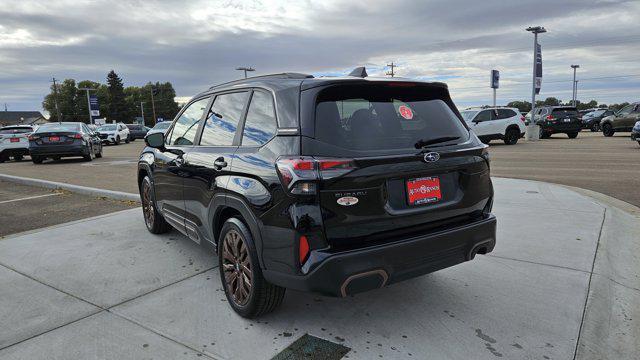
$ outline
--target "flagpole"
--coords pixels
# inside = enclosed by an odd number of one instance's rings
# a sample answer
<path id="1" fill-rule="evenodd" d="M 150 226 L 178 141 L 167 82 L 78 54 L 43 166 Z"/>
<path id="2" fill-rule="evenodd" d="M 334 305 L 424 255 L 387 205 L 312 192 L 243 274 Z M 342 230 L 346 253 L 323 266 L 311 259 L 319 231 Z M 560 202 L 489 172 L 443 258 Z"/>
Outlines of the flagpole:
<path id="1" fill-rule="evenodd" d="M 533 46 L 534 50 L 533 62 L 532 85 L 531 117 L 530 118 L 529 124 L 526 129 L 526 139 L 530 141 L 535 141 L 539 140 L 540 131 L 539 127 L 536 123 L 535 118 L 535 109 L 536 87 L 536 69 L 538 53 L 538 44 L 537 40 L 538 34 L 546 32 L 546 28 L 538 26 L 536 27 L 530 27 L 525 30 L 534 33 L 534 42 Z"/>

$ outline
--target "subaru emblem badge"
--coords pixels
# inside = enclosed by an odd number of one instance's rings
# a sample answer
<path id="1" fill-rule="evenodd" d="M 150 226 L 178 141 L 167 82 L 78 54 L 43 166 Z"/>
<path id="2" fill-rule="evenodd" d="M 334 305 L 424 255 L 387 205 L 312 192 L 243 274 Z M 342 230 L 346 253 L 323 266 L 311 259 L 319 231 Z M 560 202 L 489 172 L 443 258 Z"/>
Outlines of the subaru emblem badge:
<path id="1" fill-rule="evenodd" d="M 439 160 L 440 158 L 440 154 L 436 152 L 430 152 L 424 155 L 424 161 L 427 162 L 435 162 Z"/>

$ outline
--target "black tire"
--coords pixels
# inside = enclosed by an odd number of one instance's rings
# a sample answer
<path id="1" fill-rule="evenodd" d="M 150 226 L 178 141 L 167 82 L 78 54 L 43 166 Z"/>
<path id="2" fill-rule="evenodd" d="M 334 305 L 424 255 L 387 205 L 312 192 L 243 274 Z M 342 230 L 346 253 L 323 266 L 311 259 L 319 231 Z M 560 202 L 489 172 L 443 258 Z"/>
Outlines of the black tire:
<path id="1" fill-rule="evenodd" d="M 611 137 L 613 136 L 615 132 L 613 129 L 612 125 L 610 123 L 606 123 L 602 125 L 602 131 L 604 136 L 607 137 Z"/>
<path id="2" fill-rule="evenodd" d="M 599 123 L 595 122 L 590 126 L 590 130 L 593 132 L 597 132 L 601 130 L 600 129 Z"/>
<path id="3" fill-rule="evenodd" d="M 542 139 L 546 139 L 550 137 L 551 135 L 551 134 L 543 130 L 542 126 L 539 131 L 539 138 Z"/>
<path id="4" fill-rule="evenodd" d="M 141 201 L 145 223 L 148 231 L 154 234 L 160 234 L 168 232 L 171 228 L 171 227 L 157 210 L 153 186 L 149 177 L 145 176 L 140 186 Z"/>
<path id="5" fill-rule="evenodd" d="M 520 136 L 520 131 L 516 129 L 512 128 L 511 129 L 507 129 L 507 130 L 504 136 L 504 140 L 503 140 L 506 145 L 514 145 L 517 143 Z"/>
<path id="6" fill-rule="evenodd" d="M 126 137 L 125 142 L 126 144 L 130 143 L 130 135 L 127 135 L 127 139 Z"/>
<path id="7" fill-rule="evenodd" d="M 88 147 L 88 154 L 83 156 L 83 159 L 86 161 L 92 161 L 93 159 L 93 151 L 92 147 Z"/>
<path id="8" fill-rule="evenodd" d="M 116 138 L 115 145 L 119 145 L 121 141 L 120 137 L 118 135 Z"/>
<path id="9" fill-rule="evenodd" d="M 7 159 L 3 156 L 0 156 L 0 163 L 4 163 Z"/>
<path id="10" fill-rule="evenodd" d="M 233 310 L 244 318 L 254 318 L 271 312 L 281 305 L 286 289 L 269 283 L 264 278 L 257 257 L 253 239 L 246 225 L 239 218 L 230 218 L 224 223 L 218 239 L 218 254 L 220 278 L 228 301 Z M 228 288 L 234 284 L 234 279 L 236 288 L 235 295 Z M 237 281 L 239 277 L 242 281 L 241 286 Z M 235 237 L 235 251 L 233 247 Z M 241 301 L 237 300 L 242 297 Z"/>
<path id="11" fill-rule="evenodd" d="M 101 144 L 99 147 L 99 153 L 98 151 L 95 155 L 96 158 L 102 158 L 102 151 L 103 149 Z"/>
<path id="12" fill-rule="evenodd" d="M 35 164 L 41 164 L 43 162 L 44 158 L 39 156 L 32 156 L 32 162 Z"/>
<path id="13" fill-rule="evenodd" d="M 62 158 L 59 156 L 54 156 L 52 159 L 55 161 L 58 161 Z"/>
<path id="14" fill-rule="evenodd" d="M 567 133 L 567 136 L 572 139 L 577 138 L 578 134 L 578 132 L 570 132 L 572 133 Z"/>
<path id="15" fill-rule="evenodd" d="M 14 155 L 14 160 L 18 162 L 23 160 L 23 155 L 16 155 L 15 157 Z"/>

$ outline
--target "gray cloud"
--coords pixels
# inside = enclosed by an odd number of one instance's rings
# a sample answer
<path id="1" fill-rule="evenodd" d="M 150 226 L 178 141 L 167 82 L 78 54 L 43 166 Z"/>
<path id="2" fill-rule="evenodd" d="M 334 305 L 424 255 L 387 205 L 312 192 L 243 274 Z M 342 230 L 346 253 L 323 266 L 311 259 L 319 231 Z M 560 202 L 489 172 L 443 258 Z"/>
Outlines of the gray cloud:
<path id="1" fill-rule="evenodd" d="M 252 65 L 261 73 L 281 71 L 299 71 L 319 74 L 342 73 L 360 64 L 370 64 L 372 72 L 381 74 L 387 61 L 397 61 L 399 75 L 448 82 L 455 100 L 461 105 L 488 103 L 490 93 L 487 87 L 489 69 L 501 69 L 503 86 L 499 93 L 499 101 L 529 98 L 532 37 L 523 29 L 530 25 L 544 25 L 550 32 L 542 36 L 545 76 L 542 95 L 567 99 L 571 92 L 570 63 L 580 63 L 580 92 L 586 97 L 606 102 L 632 101 L 640 84 L 640 25 L 637 21 L 640 5 L 637 1 L 445 1 L 370 1 L 365 3 L 300 1 L 292 3 L 265 1 L 214 1 L 181 3 L 168 1 L 96 2 L 55 2 L 19 1 L 0 10 L 0 103 L 7 102 L 11 109 L 39 109 L 43 97 L 48 91 L 50 77 L 103 81 L 107 72 L 114 68 L 123 78 L 126 85 L 137 85 L 152 81 L 172 81 L 179 96 L 190 96 L 213 84 L 239 77 L 239 73 L 233 70 L 237 65 Z M 611 77 L 636 74 L 625 78 Z"/>

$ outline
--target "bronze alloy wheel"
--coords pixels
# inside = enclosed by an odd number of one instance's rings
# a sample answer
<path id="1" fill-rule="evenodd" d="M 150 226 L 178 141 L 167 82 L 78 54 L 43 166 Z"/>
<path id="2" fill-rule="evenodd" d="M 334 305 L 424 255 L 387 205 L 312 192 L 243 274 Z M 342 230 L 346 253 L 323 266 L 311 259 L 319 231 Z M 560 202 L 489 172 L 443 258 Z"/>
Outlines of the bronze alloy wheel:
<path id="1" fill-rule="evenodd" d="M 241 234 L 233 228 L 227 232 L 223 241 L 222 252 L 222 264 L 227 291 L 230 295 L 236 305 L 243 306 L 247 304 L 249 300 L 252 288 L 252 266 L 247 246 Z"/>
<path id="2" fill-rule="evenodd" d="M 151 191 L 151 185 L 146 181 L 143 182 L 142 197 L 142 204 L 144 217 L 146 226 L 150 229 L 152 229 L 154 225 L 155 217 L 155 211 L 153 205 L 153 201 Z"/>

